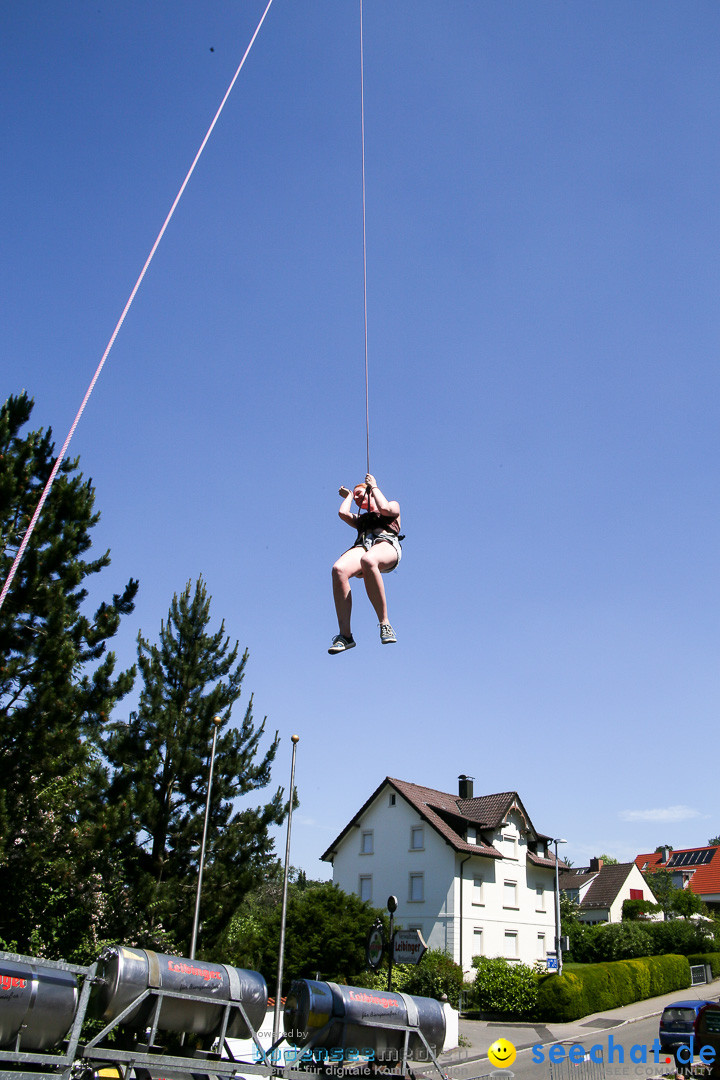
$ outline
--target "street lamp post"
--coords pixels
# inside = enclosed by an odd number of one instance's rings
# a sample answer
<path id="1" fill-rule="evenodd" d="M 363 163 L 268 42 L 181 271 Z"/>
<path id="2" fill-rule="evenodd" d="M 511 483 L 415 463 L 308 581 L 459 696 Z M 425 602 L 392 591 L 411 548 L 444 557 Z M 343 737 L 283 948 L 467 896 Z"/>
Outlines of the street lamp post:
<path id="1" fill-rule="evenodd" d="M 557 966 L 557 972 L 559 976 L 562 972 L 562 955 L 561 932 L 561 923 L 559 881 L 558 852 L 558 844 L 564 844 L 568 842 L 564 839 L 560 838 L 556 838 L 552 840 L 555 848 L 555 935 Z"/>
<path id="2" fill-rule="evenodd" d="M 216 746 L 218 730 L 223 718 L 216 715 L 213 719 L 214 728 L 210 762 L 204 822 L 198 878 L 192 936 L 189 958 L 194 959 L 195 955 L 199 923 L 200 907 L 204 864 L 212 784 Z"/>

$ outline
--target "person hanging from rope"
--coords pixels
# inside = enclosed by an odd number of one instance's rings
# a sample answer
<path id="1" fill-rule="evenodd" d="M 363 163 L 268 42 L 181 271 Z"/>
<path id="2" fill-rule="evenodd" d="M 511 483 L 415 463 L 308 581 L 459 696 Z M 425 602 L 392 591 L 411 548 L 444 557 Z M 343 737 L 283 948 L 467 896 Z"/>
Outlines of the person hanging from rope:
<path id="1" fill-rule="evenodd" d="M 352 491 L 343 485 L 338 492 L 344 498 L 337 514 L 343 521 L 357 530 L 357 538 L 352 547 L 341 555 L 332 568 L 333 593 L 338 621 L 339 633 L 334 636 L 328 652 L 332 654 L 343 652 L 356 646 L 351 631 L 352 597 L 350 579 L 354 577 L 361 578 L 379 621 L 381 644 L 396 643 L 396 637 L 388 618 L 386 595 L 382 576 L 397 567 L 401 558 L 400 507 L 396 501 L 388 501 L 377 486 L 374 476 L 368 472 L 364 483 L 357 485 Z M 358 514 L 351 511 L 353 500 L 362 513 Z"/>

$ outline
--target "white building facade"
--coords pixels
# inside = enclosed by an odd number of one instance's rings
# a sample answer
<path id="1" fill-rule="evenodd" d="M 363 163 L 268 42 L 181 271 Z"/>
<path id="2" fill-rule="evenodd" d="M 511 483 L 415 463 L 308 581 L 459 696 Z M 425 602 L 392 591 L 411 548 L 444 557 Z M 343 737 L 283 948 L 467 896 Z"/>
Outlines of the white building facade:
<path id="1" fill-rule="evenodd" d="M 592 859 L 589 867 L 572 869 L 560 875 L 559 881 L 560 891 L 580 905 L 579 920 L 592 924 L 621 921 L 624 900 L 643 900 L 652 904 L 658 903 L 655 896 L 635 863 L 604 864 L 602 858 Z M 663 917 L 655 913 L 651 918 L 657 920 Z"/>
<path id="2" fill-rule="evenodd" d="M 457 796 L 386 777 L 321 858 L 333 864 L 333 881 L 346 892 L 355 893 L 375 907 L 385 908 L 389 895 L 397 896 L 396 925 L 421 931 L 429 947 L 443 949 L 469 973 L 473 956 L 503 957 L 533 965 L 554 950 L 555 923 L 554 896 L 554 858 L 548 850 L 549 837 L 536 832 L 516 792 L 474 798 L 471 778 L 462 776 Z"/>

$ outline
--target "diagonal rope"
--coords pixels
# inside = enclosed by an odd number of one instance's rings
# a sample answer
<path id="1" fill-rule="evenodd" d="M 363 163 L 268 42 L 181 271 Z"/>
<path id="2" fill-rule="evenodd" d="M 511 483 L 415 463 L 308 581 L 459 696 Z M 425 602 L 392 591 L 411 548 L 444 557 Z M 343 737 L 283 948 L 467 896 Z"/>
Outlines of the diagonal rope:
<path id="1" fill-rule="evenodd" d="M 360 78 L 361 100 L 361 133 L 362 155 L 362 229 L 363 251 L 363 286 L 364 308 L 364 348 L 365 370 L 366 424 L 366 445 L 367 473 L 370 474 L 369 397 L 368 356 L 368 316 L 367 293 L 367 254 L 366 231 L 366 189 L 365 166 L 365 122 L 364 99 L 364 62 L 363 39 L 363 0 L 360 0 Z"/>
<path id="2" fill-rule="evenodd" d="M 0 607 L 2 606 L 60 467 L 67 453 L 68 448 L 83 412 L 136 295 L 180 200 L 220 116 L 274 0 L 269 0 L 266 7 L 236 71 L 232 79 L 162 226 L 113 332 L 83 399 L 76 416 L 44 488 L 32 518 L 21 543 L 7 578 L 0 594 Z"/>

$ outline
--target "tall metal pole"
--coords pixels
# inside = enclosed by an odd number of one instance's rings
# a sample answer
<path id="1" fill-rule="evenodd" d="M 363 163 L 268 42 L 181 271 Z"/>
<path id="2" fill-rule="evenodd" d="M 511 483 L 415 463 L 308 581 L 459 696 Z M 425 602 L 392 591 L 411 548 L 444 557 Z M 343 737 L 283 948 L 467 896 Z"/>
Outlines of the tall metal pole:
<path id="1" fill-rule="evenodd" d="M 394 942 L 394 915 L 398 906 L 398 901 L 396 895 L 390 895 L 387 901 L 387 909 L 390 915 L 389 926 L 389 941 L 388 964 L 388 981 L 387 988 L 388 992 L 392 992 L 392 978 L 393 964 Z"/>
<path id="2" fill-rule="evenodd" d="M 556 945 L 557 973 L 562 975 L 562 957 L 561 934 L 561 917 L 560 906 L 559 883 L 558 848 L 558 844 L 563 844 L 568 842 L 564 839 L 558 838 L 553 840 L 555 848 L 555 926 L 556 933 L 555 937 Z"/>
<path id="3" fill-rule="evenodd" d="M 200 859 L 192 937 L 189 958 L 194 960 L 195 956 L 199 922 L 200 906 L 208 824 L 215 754 L 218 730 L 223 718 L 219 716 L 214 716 L 213 721 L 214 727 L 208 781 L 205 814 Z"/>
<path id="4" fill-rule="evenodd" d="M 297 742 L 299 742 L 299 736 L 291 735 L 292 751 L 289 804 L 283 886 L 280 935 L 276 997 L 275 1001 L 273 1031 L 273 1044 L 277 1043 L 280 1033 L 281 988 L 283 976 L 288 882 L 291 835 L 292 816 L 294 797 L 294 778 Z"/>

